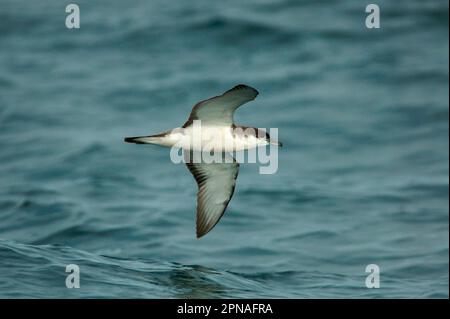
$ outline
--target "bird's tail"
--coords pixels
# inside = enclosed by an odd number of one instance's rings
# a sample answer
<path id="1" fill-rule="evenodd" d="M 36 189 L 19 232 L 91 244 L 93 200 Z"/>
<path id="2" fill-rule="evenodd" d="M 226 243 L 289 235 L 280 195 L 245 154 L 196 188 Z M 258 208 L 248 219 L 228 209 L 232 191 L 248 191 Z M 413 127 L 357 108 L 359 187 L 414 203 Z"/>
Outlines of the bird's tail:
<path id="1" fill-rule="evenodd" d="M 164 136 L 165 136 L 165 133 L 161 134 L 157 134 L 157 135 L 146 136 L 128 137 L 124 138 L 124 141 L 128 143 L 143 144 L 156 144 L 160 145 Z"/>

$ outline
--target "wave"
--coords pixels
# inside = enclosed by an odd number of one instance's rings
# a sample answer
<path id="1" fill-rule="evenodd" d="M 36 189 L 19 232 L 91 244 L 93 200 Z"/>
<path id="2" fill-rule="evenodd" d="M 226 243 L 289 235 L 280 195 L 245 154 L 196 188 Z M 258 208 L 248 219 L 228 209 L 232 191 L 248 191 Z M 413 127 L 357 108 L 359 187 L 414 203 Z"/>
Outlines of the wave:
<path id="1" fill-rule="evenodd" d="M 243 298 L 266 291 L 265 287 L 259 282 L 234 273 L 196 265 L 186 265 L 175 263 L 136 259 L 124 259 L 95 254 L 60 245 L 28 245 L 6 240 L 0 240 L 0 270 L 3 274 L 0 278 L 0 297 L 45 298 L 57 297 L 66 298 L 82 297 L 88 298 L 222 298 L 234 296 Z M 66 289 L 65 284 L 66 274 L 65 269 L 68 264 L 77 264 L 80 269 L 80 289 Z M 268 293 L 263 294 L 270 297 Z"/>

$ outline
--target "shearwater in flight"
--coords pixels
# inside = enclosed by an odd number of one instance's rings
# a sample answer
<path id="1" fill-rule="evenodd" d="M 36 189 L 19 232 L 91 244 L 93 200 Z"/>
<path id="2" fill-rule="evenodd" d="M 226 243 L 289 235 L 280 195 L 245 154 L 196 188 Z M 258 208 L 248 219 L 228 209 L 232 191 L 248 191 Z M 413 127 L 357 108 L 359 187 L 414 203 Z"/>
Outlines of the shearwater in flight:
<path id="1" fill-rule="evenodd" d="M 169 130 L 159 134 L 149 136 L 125 137 L 125 142 L 140 144 L 154 144 L 169 147 L 175 147 L 183 149 L 186 165 L 198 184 L 196 226 L 196 232 L 197 238 L 204 236 L 215 226 L 223 215 L 234 192 L 239 168 L 239 164 L 229 152 L 247 150 L 260 146 L 273 145 L 281 146 L 280 142 L 272 140 L 264 130 L 234 124 L 233 116 L 236 109 L 242 105 L 255 99 L 258 94 L 257 90 L 249 86 L 240 84 L 220 95 L 197 103 L 193 108 L 188 120 L 182 127 Z M 205 144 L 220 153 L 221 161 L 209 162 L 192 160 L 196 156 L 192 154 L 205 152 Z M 195 142 L 196 123 L 201 123 L 201 132 L 198 139 L 200 143 Z"/>

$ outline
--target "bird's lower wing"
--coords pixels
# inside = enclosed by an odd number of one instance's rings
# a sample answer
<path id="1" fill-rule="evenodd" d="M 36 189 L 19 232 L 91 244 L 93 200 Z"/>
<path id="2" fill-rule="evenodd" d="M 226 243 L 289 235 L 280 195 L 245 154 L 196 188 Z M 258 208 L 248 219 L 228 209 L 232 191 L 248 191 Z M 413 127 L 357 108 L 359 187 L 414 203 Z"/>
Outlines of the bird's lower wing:
<path id="1" fill-rule="evenodd" d="M 223 215 L 234 192 L 236 180 L 238 175 L 239 165 L 232 156 L 226 153 L 222 153 L 223 159 L 223 163 L 194 163 L 195 156 L 193 156 L 193 152 L 189 153 L 185 152 L 185 161 L 188 168 L 194 177 L 198 185 L 197 202 L 196 233 L 198 238 L 202 237 L 212 229 L 218 222 Z"/>

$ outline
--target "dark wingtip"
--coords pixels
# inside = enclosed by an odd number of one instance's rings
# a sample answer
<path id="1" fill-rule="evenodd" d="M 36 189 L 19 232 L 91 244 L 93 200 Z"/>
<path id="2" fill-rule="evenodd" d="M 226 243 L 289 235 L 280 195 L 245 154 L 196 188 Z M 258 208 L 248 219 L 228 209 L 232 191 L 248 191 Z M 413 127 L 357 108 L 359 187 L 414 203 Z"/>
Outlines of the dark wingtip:
<path id="1" fill-rule="evenodd" d="M 209 232 L 199 231 L 197 228 L 196 233 L 196 238 L 199 239 L 201 238 Z"/>
<path id="2" fill-rule="evenodd" d="M 254 91 L 256 97 L 259 93 L 258 90 L 257 90 L 254 88 L 248 85 L 244 84 L 239 84 L 235 86 L 231 89 L 229 91 L 235 90 L 246 89 L 250 89 Z"/>

